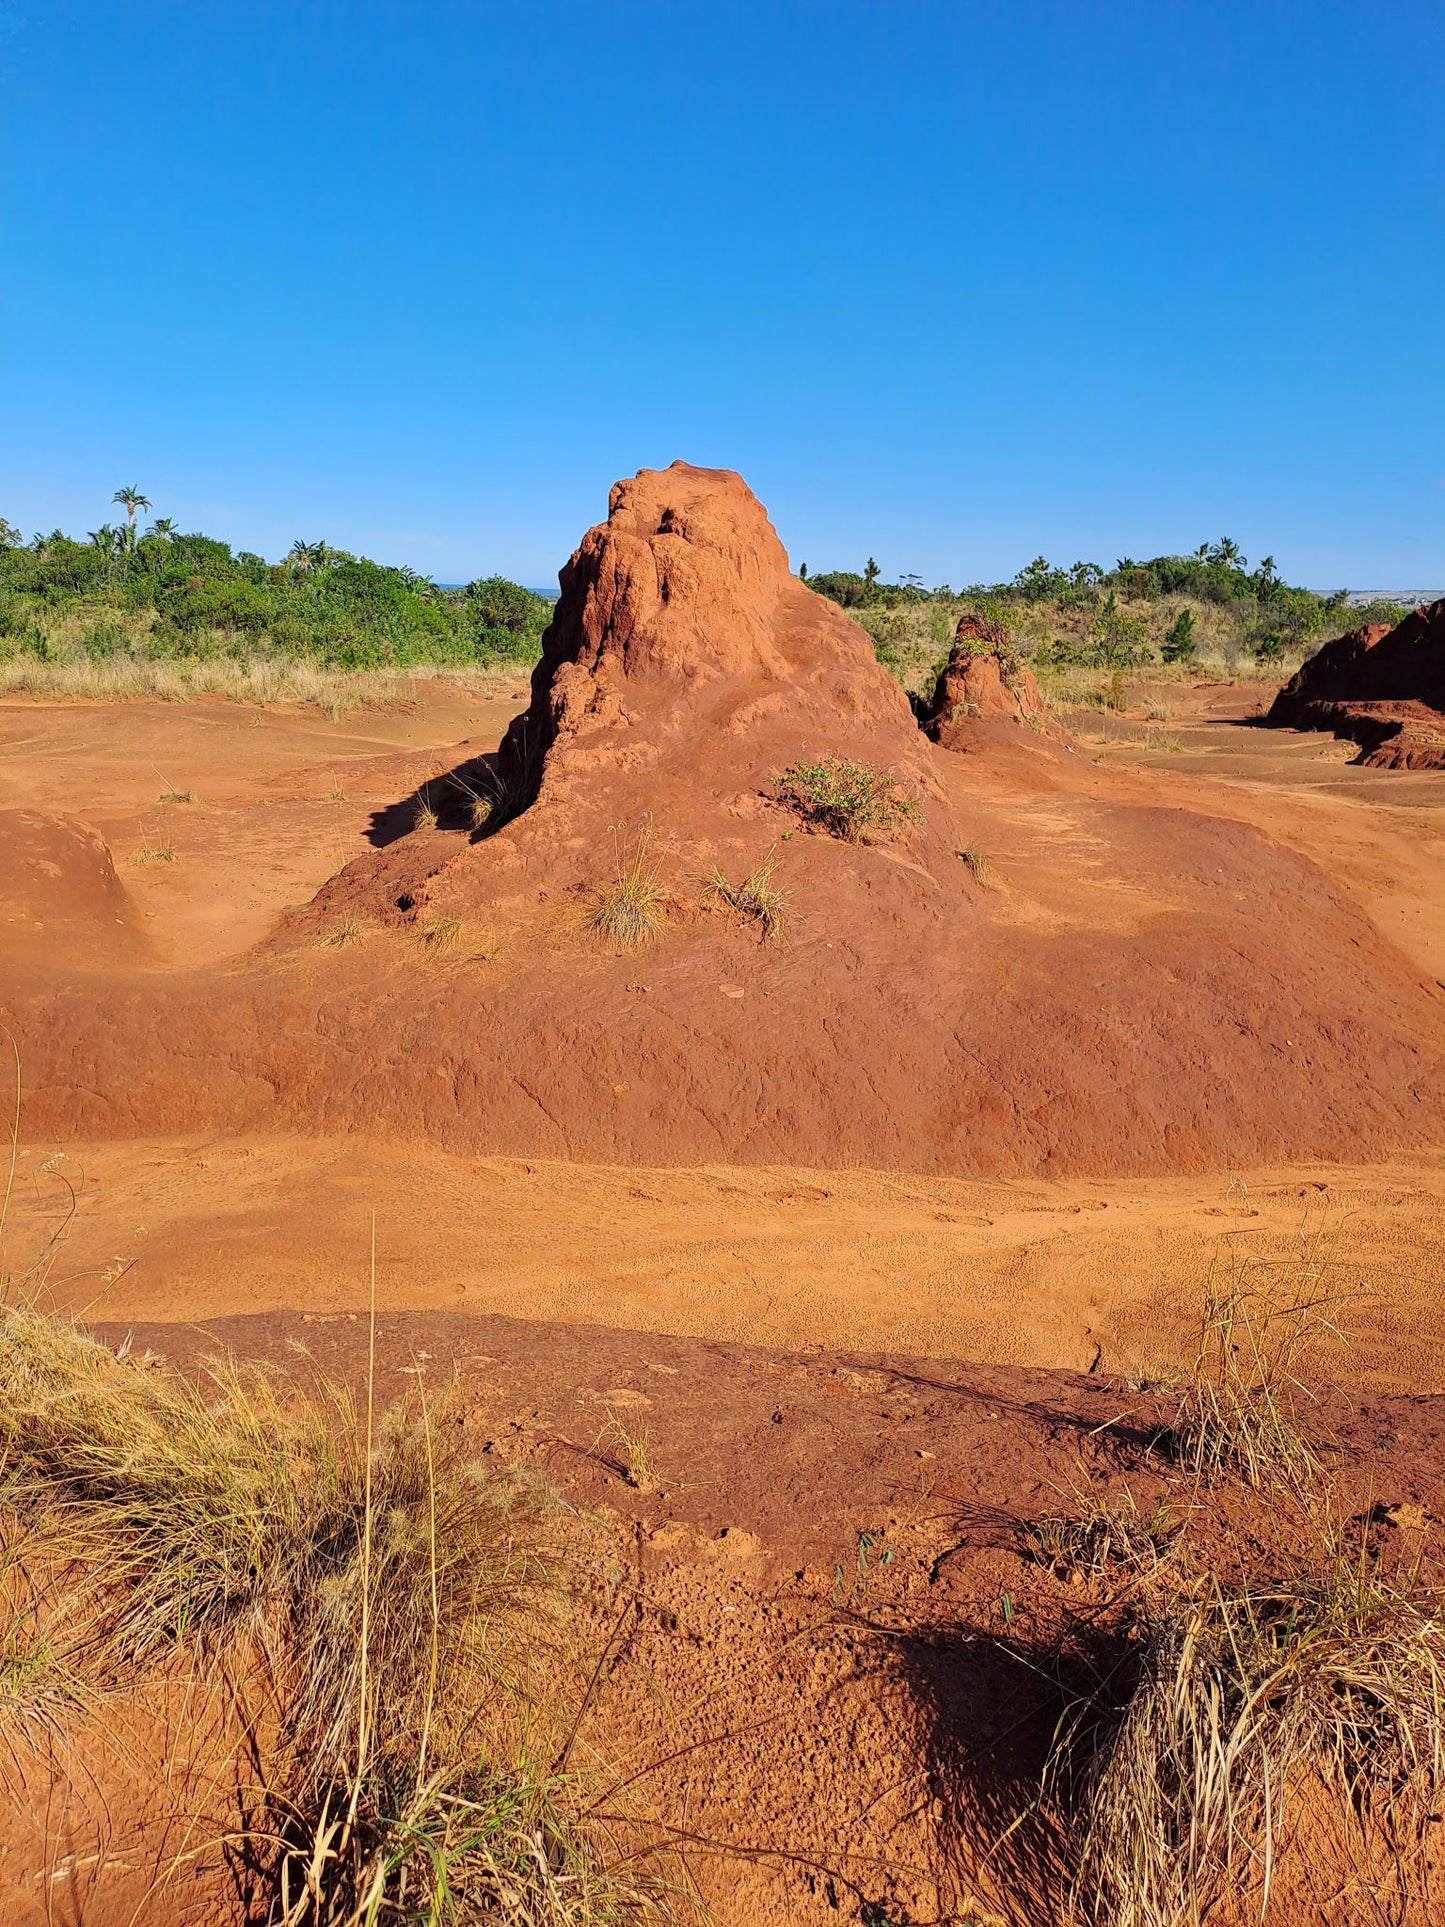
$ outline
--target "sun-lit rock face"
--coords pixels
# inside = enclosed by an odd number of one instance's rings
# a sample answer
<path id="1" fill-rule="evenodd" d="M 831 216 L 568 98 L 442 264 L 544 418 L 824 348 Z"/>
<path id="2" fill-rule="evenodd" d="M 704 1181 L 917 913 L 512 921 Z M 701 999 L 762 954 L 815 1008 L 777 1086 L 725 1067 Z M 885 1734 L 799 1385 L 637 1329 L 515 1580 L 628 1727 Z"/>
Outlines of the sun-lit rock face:
<path id="1" fill-rule="evenodd" d="M 1445 768 L 1445 603 L 1445 599 L 1417 608 L 1398 625 L 1365 625 L 1333 639 L 1308 659 L 1277 695 L 1266 719 L 1270 726 L 1328 730 L 1362 745 L 1362 761 L 1378 767 Z"/>

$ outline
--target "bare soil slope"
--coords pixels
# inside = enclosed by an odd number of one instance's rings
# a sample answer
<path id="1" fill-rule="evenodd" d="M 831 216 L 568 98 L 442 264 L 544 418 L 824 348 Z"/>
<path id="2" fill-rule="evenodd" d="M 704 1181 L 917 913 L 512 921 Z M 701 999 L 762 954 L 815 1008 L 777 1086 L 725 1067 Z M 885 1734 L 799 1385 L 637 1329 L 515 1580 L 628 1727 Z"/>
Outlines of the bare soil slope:
<path id="1" fill-rule="evenodd" d="M 494 757 L 467 757 L 422 796 L 378 814 L 371 852 L 347 865 L 270 944 L 225 968 L 153 983 L 138 974 L 5 1001 L 25 1057 L 32 1131 L 97 1137 L 204 1129 L 369 1130 L 495 1153 L 662 1164 L 710 1160 L 888 1167 L 978 1175 L 1159 1172 L 1303 1157 L 1366 1159 L 1440 1140 L 1443 1004 L 1319 869 L 1250 828 L 1199 811 L 1147 806 L 1136 784 L 1013 734 L 964 759 L 930 746 L 857 627 L 795 580 L 763 510 L 736 476 L 677 465 L 624 482 L 570 564 L 529 705 Z M 790 765 L 831 755 L 892 769 L 919 817 L 875 843 L 846 843 L 804 825 L 774 783 Z M 664 929 L 650 947 L 621 953 L 588 926 L 602 889 L 640 846 L 668 903 Z M 709 871 L 744 877 L 772 852 L 792 907 L 785 941 L 767 944 L 709 890 Z M 1007 847 L 1000 888 L 982 888 L 960 851 Z M 478 829 L 469 812 L 476 797 L 499 805 Z"/>

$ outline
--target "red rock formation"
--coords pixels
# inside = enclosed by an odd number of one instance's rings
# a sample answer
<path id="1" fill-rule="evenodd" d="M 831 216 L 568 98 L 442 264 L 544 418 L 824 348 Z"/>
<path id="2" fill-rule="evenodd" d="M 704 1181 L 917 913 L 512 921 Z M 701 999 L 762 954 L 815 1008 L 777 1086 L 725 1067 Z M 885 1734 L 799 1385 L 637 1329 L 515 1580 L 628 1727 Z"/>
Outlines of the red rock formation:
<path id="1" fill-rule="evenodd" d="M 1362 745 L 1361 761 L 1378 767 L 1445 768 L 1445 603 L 1444 599 L 1417 609 L 1396 626 L 1366 624 L 1331 641 L 1310 657 L 1277 695 L 1266 719 L 1269 726 L 1327 730 Z"/>
<path id="2" fill-rule="evenodd" d="M 877 661 L 866 635 L 835 607 L 792 577 L 785 552 L 761 505 L 736 474 L 675 464 L 614 485 L 607 521 L 590 530 L 560 575 L 561 595 L 533 678 L 530 708 L 510 727 L 498 768 L 513 801 L 536 799 L 544 808 L 577 790 L 571 775 L 582 771 L 594 804 L 607 770 L 678 765 L 691 789 L 686 814 L 694 820 L 716 800 L 731 812 L 749 783 L 766 786 L 778 763 L 799 753 L 859 755 L 897 767 L 924 790 L 938 791 L 903 692 Z"/>
<path id="3" fill-rule="evenodd" d="M 1031 669 L 1010 649 L 1004 629 L 969 612 L 959 618 L 951 655 L 938 680 L 922 726 L 931 739 L 947 750 L 964 751 L 977 746 L 990 733 L 979 726 L 999 722 L 1026 725 L 1049 737 L 1062 738 L 1063 730 L 1049 714 Z"/>
<path id="4" fill-rule="evenodd" d="M 780 1162 L 1003 1173 L 1141 1172 L 1303 1157 L 1368 1157 L 1441 1137 L 1445 1024 L 1431 996 L 1350 900 L 1308 863 L 1237 823 L 1141 802 L 1137 780 L 1070 757 L 1021 754 L 1034 735 L 1002 719 L 972 755 L 949 756 L 929 742 L 860 628 L 794 577 L 763 510 L 736 475 L 676 465 L 622 482 L 568 565 L 527 710 L 492 756 L 467 760 L 428 787 L 440 821 L 397 803 L 376 837 L 271 944 L 217 974 L 124 981 L 7 1002 L 3 1014 L 24 1051 L 32 1132 L 110 1135 L 197 1129 L 362 1130 L 486 1152 L 640 1163 Z M 869 766 L 911 803 L 911 816 L 873 842 L 844 842 L 801 820 L 777 781 L 792 766 L 832 758 Z M 658 899 L 659 929 L 643 948 L 623 952 L 593 921 L 620 864 L 641 864 Z M 780 938 L 728 905 L 714 879 L 740 882 L 765 864 L 787 899 Z M 442 923 L 456 941 L 440 956 L 420 940 Z M 964 852 L 988 854 L 995 885 L 985 888 Z M 341 926 L 367 934 L 340 947 L 322 941 Z"/>

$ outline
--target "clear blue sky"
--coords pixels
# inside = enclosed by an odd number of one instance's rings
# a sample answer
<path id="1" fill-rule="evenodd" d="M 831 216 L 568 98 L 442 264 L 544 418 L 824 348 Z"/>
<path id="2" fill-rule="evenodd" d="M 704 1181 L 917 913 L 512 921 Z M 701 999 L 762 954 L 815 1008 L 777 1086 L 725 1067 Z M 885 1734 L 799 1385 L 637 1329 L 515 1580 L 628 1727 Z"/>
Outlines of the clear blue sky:
<path id="1" fill-rule="evenodd" d="M 882 567 L 955 583 L 1010 574 L 1040 550 L 1063 562 L 1186 548 L 1224 533 L 1316 586 L 1445 586 L 1445 10 L 1439 0 L 1257 1 L 901 0 L 519 0 L 519 4 L 290 0 L 0 0 L 0 511 L 25 529 L 96 527 L 116 486 L 137 481 L 163 514 L 271 555 L 316 536 L 453 580 L 495 570 L 545 585 L 621 474 L 676 458 L 739 468 L 768 505 L 796 564 Z"/>

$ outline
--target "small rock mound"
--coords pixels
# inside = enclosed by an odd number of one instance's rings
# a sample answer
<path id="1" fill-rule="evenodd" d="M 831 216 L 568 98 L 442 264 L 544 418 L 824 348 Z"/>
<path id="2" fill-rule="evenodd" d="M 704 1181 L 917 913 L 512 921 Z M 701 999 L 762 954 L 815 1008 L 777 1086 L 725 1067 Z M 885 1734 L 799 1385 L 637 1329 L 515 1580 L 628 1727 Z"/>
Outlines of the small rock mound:
<path id="1" fill-rule="evenodd" d="M 985 726 L 998 723 L 1025 725 L 1057 740 L 1063 730 L 1049 714 L 1033 673 L 1013 649 L 1002 626 L 966 612 L 959 620 L 950 657 L 935 686 L 932 700 L 921 722 L 926 734 L 943 748 L 962 752 L 978 746 L 981 739 L 992 733 Z"/>
<path id="2" fill-rule="evenodd" d="M 130 897 L 115 869 L 111 853 L 103 837 L 86 822 L 65 814 L 25 809 L 0 809 L 0 952 L 11 957 L 30 955 L 52 959 L 66 949 L 90 962 L 119 960 L 140 945 L 139 929 Z"/>
<path id="3" fill-rule="evenodd" d="M 1396 626 L 1366 624 L 1330 641 L 1305 663 L 1278 694 L 1265 720 L 1269 726 L 1328 731 L 1361 744 L 1361 762 L 1378 767 L 1445 768 L 1445 603 L 1444 599 L 1417 609 Z"/>

